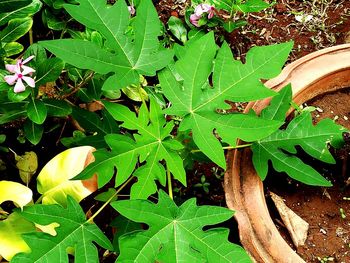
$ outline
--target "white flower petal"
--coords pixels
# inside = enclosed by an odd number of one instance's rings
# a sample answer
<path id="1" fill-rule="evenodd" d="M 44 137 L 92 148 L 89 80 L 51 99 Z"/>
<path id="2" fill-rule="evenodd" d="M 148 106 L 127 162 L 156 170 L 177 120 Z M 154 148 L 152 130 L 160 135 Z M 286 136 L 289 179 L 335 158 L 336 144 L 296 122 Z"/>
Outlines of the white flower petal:
<path id="1" fill-rule="evenodd" d="M 12 85 L 17 81 L 18 77 L 16 74 L 14 75 L 10 75 L 4 76 L 4 80 L 10 85 Z"/>
<path id="2" fill-rule="evenodd" d="M 35 86 L 35 82 L 33 78 L 25 76 L 22 76 L 22 78 L 30 87 L 34 88 Z"/>
<path id="3" fill-rule="evenodd" d="M 16 83 L 15 88 L 14 86 L 14 91 L 15 93 L 19 93 L 25 91 L 25 87 L 21 79 L 19 78 Z"/>
<path id="4" fill-rule="evenodd" d="M 27 66 L 22 65 L 22 69 L 23 69 L 22 75 L 26 75 L 34 72 L 36 71 L 32 68 Z"/>
<path id="5" fill-rule="evenodd" d="M 33 54 L 32 56 L 30 56 L 23 61 L 22 64 L 22 65 L 27 63 L 35 57 Z"/>
<path id="6" fill-rule="evenodd" d="M 15 69 L 17 66 L 18 65 L 6 64 L 5 67 L 7 70 L 8 71 L 11 73 L 16 73 Z"/>

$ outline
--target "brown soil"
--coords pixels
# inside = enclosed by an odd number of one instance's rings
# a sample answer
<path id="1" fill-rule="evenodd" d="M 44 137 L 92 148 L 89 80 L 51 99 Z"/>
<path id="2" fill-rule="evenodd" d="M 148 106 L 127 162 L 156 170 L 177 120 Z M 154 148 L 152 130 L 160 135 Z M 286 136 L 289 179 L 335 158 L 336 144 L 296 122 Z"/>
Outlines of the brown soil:
<path id="1" fill-rule="evenodd" d="M 343 149 L 334 151 L 337 158 L 337 165 L 326 165 L 311 159 L 306 158 L 306 161 L 319 170 L 321 174 L 333 182 L 334 186 L 330 188 L 323 188 L 306 186 L 295 182 L 282 176 L 275 175 L 266 182 L 269 190 L 279 195 L 285 199 L 287 205 L 310 225 L 308 236 L 305 245 L 296 249 L 302 258 L 307 262 L 327 262 L 326 259 L 331 260 L 333 257 L 333 262 L 350 262 L 350 200 L 345 199 L 350 196 L 350 188 L 347 184 L 349 176 L 350 163 L 347 159 L 349 152 L 349 146 L 347 143 Z M 350 113 L 350 105 L 342 102 L 350 100 L 350 90 L 346 90 L 327 94 L 316 98 L 306 103 L 310 106 L 315 106 L 318 110 L 313 113 L 313 119 L 316 122 L 324 118 L 332 118 L 338 123 L 349 129 L 350 125 L 350 120 L 347 119 Z M 281 222 L 276 212 L 272 210 L 273 218 L 286 241 L 293 247 L 291 240 L 285 228 Z M 345 171 L 342 167 L 346 167 Z"/>

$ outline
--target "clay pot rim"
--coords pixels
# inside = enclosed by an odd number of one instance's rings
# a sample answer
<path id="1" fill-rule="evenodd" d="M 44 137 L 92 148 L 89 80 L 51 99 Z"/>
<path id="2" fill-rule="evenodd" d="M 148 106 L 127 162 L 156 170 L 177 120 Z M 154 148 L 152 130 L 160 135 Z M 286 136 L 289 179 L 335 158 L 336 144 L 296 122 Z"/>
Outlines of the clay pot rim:
<path id="1" fill-rule="evenodd" d="M 227 156 L 227 170 L 225 174 L 225 183 L 224 183 L 226 202 L 228 207 L 236 211 L 235 216 L 238 223 L 240 237 L 242 244 L 253 259 L 259 262 L 305 262 L 284 240 L 279 233 L 272 220 L 269 214 L 265 200 L 263 184 L 252 166 L 251 159 L 251 153 L 249 149 L 230 151 Z M 317 51 L 295 61 L 284 68 L 280 75 L 264 84 L 275 91 L 279 90 L 289 83 L 292 83 L 293 93 L 293 98 L 298 98 L 296 103 L 300 104 L 316 96 L 321 94 L 323 90 L 317 87 L 317 83 L 324 79 L 331 78 L 345 72 L 350 73 L 350 49 L 350 44 L 345 44 Z M 258 113 L 268 104 L 270 99 L 249 103 L 245 111 L 254 108 Z M 302 78 L 304 72 L 309 73 L 308 70 L 311 72 L 317 71 L 318 76 L 308 78 L 304 81 L 296 81 L 292 79 L 296 77 Z M 335 83 L 328 92 L 344 87 Z M 347 86 L 350 86 L 350 74 L 348 78 Z M 324 63 L 329 63 L 329 67 L 324 67 Z"/>

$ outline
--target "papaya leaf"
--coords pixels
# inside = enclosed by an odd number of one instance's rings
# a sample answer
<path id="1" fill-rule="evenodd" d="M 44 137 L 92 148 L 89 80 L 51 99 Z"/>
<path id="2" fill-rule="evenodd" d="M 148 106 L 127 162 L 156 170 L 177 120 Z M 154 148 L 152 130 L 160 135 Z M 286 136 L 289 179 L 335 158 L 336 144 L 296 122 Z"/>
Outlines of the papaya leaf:
<path id="1" fill-rule="evenodd" d="M 225 100 L 238 102 L 251 101 L 276 95 L 276 93 L 266 88 L 260 79 L 268 79 L 278 75 L 292 47 L 292 42 L 264 47 L 254 47 L 247 53 L 245 65 L 234 59 L 228 44 L 224 43 L 216 55 L 217 47 L 214 40 L 214 34 L 211 32 L 192 43 L 184 55 L 174 65 L 161 71 L 158 75 L 164 94 L 171 103 L 171 107 L 164 112 L 168 114 L 179 116 L 183 119 L 179 127 L 179 131 L 191 130 L 194 142 L 204 154 L 208 156 L 215 163 L 224 168 L 226 167 L 224 152 L 220 143 L 213 132 L 214 130 L 221 137 L 222 141 L 234 146 L 238 138 L 248 142 L 263 138 L 274 132 L 282 123 L 278 121 L 263 119 L 251 114 L 219 114 L 216 109 L 228 109 Z M 209 77 L 212 73 L 213 88 L 210 85 Z"/>
<path id="2" fill-rule="evenodd" d="M 278 94 L 277 96 L 273 97 L 268 107 L 262 110 L 261 115 L 262 118 L 281 121 L 284 121 L 286 117 L 286 114 L 290 107 L 292 99 L 292 89 L 290 84 L 289 84 L 281 90 Z"/>
<path id="3" fill-rule="evenodd" d="M 57 204 L 66 205 L 67 196 L 69 195 L 79 202 L 97 189 L 96 180 L 94 176 L 90 180 L 80 181 L 69 180 L 82 171 L 87 164 L 92 161 L 89 156 L 94 149 L 93 147 L 87 146 L 82 146 L 69 149 L 57 155 L 46 164 L 37 177 L 37 188 L 39 193 L 42 194 L 41 198 L 43 204 Z"/>
<path id="4" fill-rule="evenodd" d="M 266 178 L 268 170 L 268 162 L 271 161 L 275 170 L 279 172 L 285 172 L 292 178 L 308 185 L 331 186 L 331 183 L 324 178 L 312 167 L 304 163 L 295 155 L 297 152 L 296 146 L 300 146 L 305 152 L 314 158 L 327 163 L 336 163 L 328 148 L 329 144 L 337 148 L 341 146 L 343 142 L 342 134 L 346 130 L 341 126 L 336 124 L 330 119 L 323 119 L 314 126 L 312 122 L 311 112 L 303 112 L 290 122 L 285 130 L 279 130 L 267 137 L 253 143 L 251 148 L 253 152 L 253 164 L 259 176 L 263 180 Z M 291 89 L 289 85 L 281 91 L 279 96 L 277 96 L 271 101 L 271 105 L 261 113 L 267 118 L 283 119 L 290 106 L 291 96 Z"/>
<path id="5" fill-rule="evenodd" d="M 135 170 L 134 175 L 138 177 L 138 181 L 131 187 L 131 198 L 144 199 L 157 191 L 156 179 L 164 186 L 166 182 L 166 173 L 164 168 L 160 161 L 164 160 L 167 167 L 174 177 L 186 186 L 186 175 L 183 166 L 183 162 L 177 151 L 182 148 L 182 144 L 173 139 L 170 133 L 174 126 L 173 122 L 166 123 L 164 116 L 159 105 L 151 97 L 149 113 L 144 103 L 141 107 L 138 116 L 126 107 L 122 105 L 106 101 L 104 104 L 108 112 L 117 120 L 123 122 L 121 126 L 130 130 L 136 130 L 139 132 L 133 135 L 135 140 L 126 135 L 114 134 L 105 135 L 105 139 L 112 151 L 100 150 L 93 153 L 97 161 L 92 163 L 74 179 L 83 179 L 88 178 L 95 173 L 98 174 L 98 186 L 101 187 L 111 180 L 115 166 L 118 170 L 115 184 L 118 186 L 125 182 L 132 173 L 138 161 L 145 163 Z"/>
<path id="6" fill-rule="evenodd" d="M 211 206 L 197 206 L 194 198 L 186 201 L 179 207 L 161 190 L 159 193 L 159 202 L 155 204 L 147 200 L 134 200 L 116 201 L 111 204 L 120 214 L 136 222 L 148 224 L 148 230 L 134 231 L 119 238 L 120 252 L 117 262 L 217 262 L 251 262 L 250 258 L 243 248 L 228 241 L 229 230 L 224 228 L 213 228 L 209 230 L 203 231 L 203 227 L 220 223 L 231 218 L 234 212 L 226 208 Z"/>
<path id="7" fill-rule="evenodd" d="M 0 181 L 0 204 L 6 201 L 11 201 L 13 202 L 22 209 L 27 204 L 32 201 L 32 198 L 33 194 L 30 188 L 27 187 L 21 184 L 16 182 L 8 181 L 2 180 L 4 181 Z"/>
<path id="8" fill-rule="evenodd" d="M 4 258 L 9 262 L 15 254 L 22 252 L 28 252 L 31 250 L 21 236 L 21 234 L 35 231 L 35 227 L 34 224 L 28 221 L 22 217 L 17 212 L 13 212 L 15 213 L 10 214 L 6 220 L 0 221 L 0 256 Z"/>
<path id="9" fill-rule="evenodd" d="M 67 4 L 63 6 L 72 17 L 89 28 L 96 30 L 106 39 L 106 49 L 100 48 L 97 44 L 87 41 L 76 39 L 68 39 L 49 41 L 41 41 L 40 44 L 66 62 L 80 68 L 93 70 L 98 73 L 104 74 L 113 73 L 107 80 L 115 82 L 115 85 L 106 85 L 102 89 L 113 87 L 113 89 L 120 89 L 129 85 L 139 83 L 139 75 L 142 74 L 149 76 L 154 76 L 156 72 L 164 67 L 171 61 L 173 54 L 171 50 L 161 49 L 158 37 L 161 31 L 161 25 L 156 11 L 151 0 L 140 1 L 139 5 L 136 8 L 136 16 L 132 23 L 134 35 L 132 36 L 125 34 L 130 22 L 130 14 L 124 0 L 117 1 L 114 5 L 110 6 L 103 0 L 76 0 L 80 5 L 73 5 Z"/>
<path id="10" fill-rule="evenodd" d="M 77 202 L 72 197 L 68 196 L 66 209 L 58 205 L 34 205 L 26 208 L 21 214 L 25 219 L 40 225 L 48 225 L 54 223 L 60 224 L 55 228 L 56 234 L 55 236 L 42 232 L 38 232 L 23 234 L 22 237 L 31 249 L 31 253 L 20 253 L 14 256 L 11 262 L 15 263 L 44 262 L 54 262 L 69 263 L 67 249 L 72 247 L 75 251 L 75 262 L 80 262 L 95 263 L 99 262 L 97 249 L 93 242 L 106 249 L 113 250 L 113 246 L 108 239 L 96 225 L 86 221 L 84 212 Z"/>

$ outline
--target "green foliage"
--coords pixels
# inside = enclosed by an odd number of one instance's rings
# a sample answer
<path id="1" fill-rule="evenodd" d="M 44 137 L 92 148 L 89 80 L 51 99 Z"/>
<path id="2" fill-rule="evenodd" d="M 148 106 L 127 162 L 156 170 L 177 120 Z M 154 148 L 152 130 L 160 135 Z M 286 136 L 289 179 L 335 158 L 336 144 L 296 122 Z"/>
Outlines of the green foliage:
<path id="1" fill-rule="evenodd" d="M 341 146 L 343 140 L 342 133 L 346 130 L 342 126 L 335 124 L 331 119 L 323 119 L 317 125 L 313 126 L 312 121 L 311 113 L 305 111 L 293 119 L 285 130 L 279 130 L 267 137 L 254 142 L 252 146 L 254 167 L 262 180 L 266 177 L 268 170 L 268 163 L 270 159 L 274 169 L 280 172 L 285 172 L 292 178 L 309 185 L 331 186 L 331 183 L 324 178 L 312 167 L 304 163 L 295 155 L 297 152 L 296 146 L 300 146 L 306 153 L 317 159 L 327 163 L 336 163 L 328 148 L 329 144 L 337 148 Z M 281 91 L 280 95 L 273 98 L 271 105 L 262 112 L 263 117 L 273 119 L 284 119 L 286 113 L 290 106 L 291 90 L 289 85 Z"/>
<path id="2" fill-rule="evenodd" d="M 262 0 L 248 0 L 244 1 L 240 0 L 211 0 L 212 3 L 215 4 L 216 8 L 221 9 L 227 11 L 231 13 L 237 11 L 244 12 L 242 13 L 258 12 L 263 10 L 271 6 Z"/>
<path id="3" fill-rule="evenodd" d="M 173 66 L 161 71 L 158 75 L 164 94 L 171 103 L 171 107 L 164 112 L 181 117 L 182 121 L 179 128 L 180 131 L 191 130 L 194 142 L 204 154 L 221 167 L 225 167 L 225 157 L 220 143 L 213 132 L 214 129 L 224 142 L 234 146 L 238 138 L 248 142 L 264 138 L 273 132 L 280 126 L 281 122 L 259 118 L 251 114 L 219 114 L 216 109 L 228 109 L 225 100 L 240 102 L 256 100 L 275 95 L 275 93 L 268 89 L 262 84 L 261 79 L 266 79 L 276 76 L 285 62 L 293 43 L 288 43 L 263 47 L 254 47 L 248 52 L 245 65 L 234 59 L 229 47 L 225 42 L 216 55 L 217 47 L 215 43 L 213 34 L 209 33 L 190 45 L 187 51 Z M 212 73 L 212 86 L 208 79 Z"/>
<path id="4" fill-rule="evenodd" d="M 203 227 L 220 223 L 232 217 L 233 212 L 225 208 L 209 206 L 202 206 L 198 207 L 194 198 L 187 201 L 179 207 L 162 191 L 159 191 L 159 202 L 156 204 L 146 200 L 136 200 L 116 201 L 111 204 L 120 214 L 136 222 L 148 224 L 149 228 L 148 230 L 135 231 L 125 235 L 120 238 L 120 255 L 116 262 L 132 261 L 133 262 L 251 262 L 250 258 L 242 248 L 228 241 L 228 229 L 220 228 L 213 228 L 209 230 L 203 231 Z"/>
<path id="5" fill-rule="evenodd" d="M 14 1 L 4 0 L 0 2 L 0 26 L 7 24 L 7 26 L 0 31 L 0 49 L 2 49 L 2 52 L 0 52 L 0 60 L 17 54 L 23 51 L 24 47 L 19 43 L 15 42 L 21 37 L 25 35 L 30 29 L 32 27 L 33 21 L 31 17 L 33 15 L 41 9 L 42 3 L 38 0 L 18 0 Z"/>
<path id="6" fill-rule="evenodd" d="M 169 29 L 174 36 L 183 43 L 186 43 L 187 39 L 187 30 L 183 23 L 181 19 L 177 18 L 178 17 L 171 16 L 169 20 L 168 21 L 168 25 Z"/>
<path id="7" fill-rule="evenodd" d="M 21 253 L 14 256 L 11 262 L 15 263 L 46 262 L 68 262 L 67 248 L 74 248 L 75 262 L 79 263 L 92 262 L 98 262 L 98 255 L 96 246 L 92 242 L 96 243 L 100 246 L 106 249 L 113 250 L 113 246 L 108 239 L 98 227 L 94 224 L 86 221 L 85 215 L 82 209 L 74 199 L 68 196 L 68 200 L 67 209 L 57 205 L 36 205 L 24 208 L 23 212 L 19 213 L 28 221 L 42 225 L 48 225 L 54 223 L 60 224 L 56 229 L 57 234 L 53 236 L 49 234 L 41 232 L 30 233 L 21 235 L 31 249 L 31 253 Z"/>
<path id="8" fill-rule="evenodd" d="M 171 59 L 173 54 L 171 50 L 161 49 L 159 44 L 158 37 L 160 33 L 160 22 L 156 11 L 150 0 L 141 1 L 137 8 L 137 16 L 132 20 L 133 35 L 125 34 L 130 22 L 130 15 L 124 0 L 117 1 L 113 6 L 108 6 L 105 1 L 79 0 L 79 5 L 66 5 L 64 6 L 68 13 L 75 19 L 86 26 L 97 31 L 106 39 L 105 48 L 103 49 L 94 43 L 77 39 L 68 39 L 40 42 L 43 46 L 66 62 L 80 68 L 93 70 L 98 73 L 104 74 L 111 73 L 110 79 L 116 82 L 114 89 L 120 89 L 129 85 L 139 83 L 139 74 L 150 76 L 154 76 L 157 70 L 161 69 L 168 64 Z"/>
<path id="9" fill-rule="evenodd" d="M 175 179 L 179 180 L 184 185 L 186 185 L 186 177 L 181 158 L 177 152 L 183 147 L 178 141 L 172 139 L 171 132 L 174 126 L 173 122 L 166 123 L 166 121 L 159 105 L 151 98 L 149 112 L 144 104 L 141 107 L 137 116 L 125 106 L 105 101 L 104 104 L 109 113 L 117 120 L 123 122 L 121 126 L 130 130 L 137 130 L 138 133 L 133 134 L 134 140 L 127 135 L 113 134 L 106 135 L 105 139 L 112 151 L 107 151 L 103 149 L 97 150 L 94 154 L 96 161 L 92 163 L 79 175 L 75 179 L 90 178 L 94 173 L 98 174 L 98 185 L 101 187 L 111 180 L 115 166 L 118 170 L 115 185 L 118 186 L 125 182 L 132 173 L 139 179 L 131 188 L 131 198 L 146 198 L 157 191 L 156 179 L 164 186 L 166 182 L 166 173 L 164 168 L 160 161 L 164 160 L 167 168 L 171 172 Z M 134 169 L 138 161 L 141 163 L 146 162 L 134 171 Z"/>

